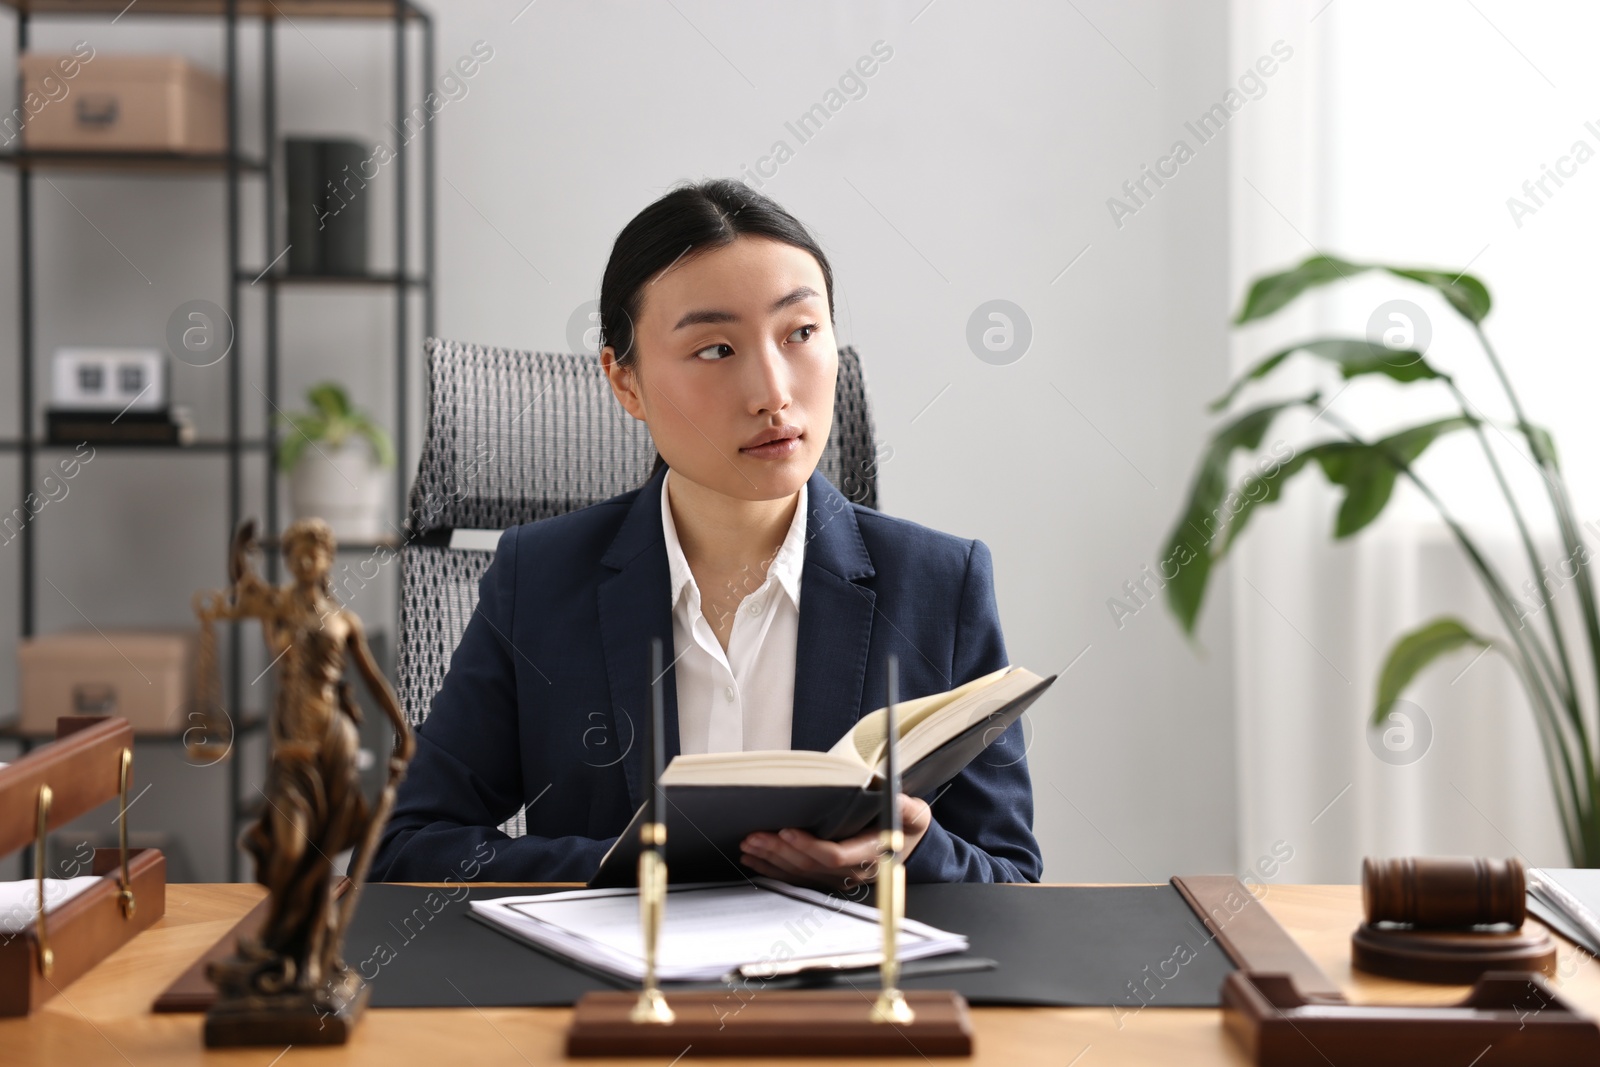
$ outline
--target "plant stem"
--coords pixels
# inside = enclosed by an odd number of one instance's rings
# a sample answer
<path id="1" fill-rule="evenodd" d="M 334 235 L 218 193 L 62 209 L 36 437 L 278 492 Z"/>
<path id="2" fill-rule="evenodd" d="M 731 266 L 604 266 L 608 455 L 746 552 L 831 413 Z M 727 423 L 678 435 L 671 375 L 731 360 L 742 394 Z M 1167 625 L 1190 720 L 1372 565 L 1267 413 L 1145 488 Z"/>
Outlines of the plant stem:
<path id="1" fill-rule="evenodd" d="M 1568 805 L 1578 803 L 1576 784 L 1573 780 L 1569 757 L 1566 769 L 1569 797 L 1564 798 L 1557 782 L 1562 775 L 1553 755 L 1559 746 L 1565 752 L 1565 746 L 1557 731 L 1554 723 L 1536 713 L 1533 717 L 1541 739 L 1541 746 L 1554 791 L 1566 845 L 1573 862 L 1581 866 L 1588 866 L 1593 862 L 1594 852 L 1588 848 L 1586 831 L 1589 825 L 1580 812 L 1569 812 Z M 1525 687 L 1530 688 L 1538 684 L 1538 680 L 1528 675 L 1526 662 L 1512 658 L 1511 665 L 1523 679 Z"/>
<path id="2" fill-rule="evenodd" d="M 1545 482 L 1566 551 L 1575 568 L 1574 582 L 1577 586 L 1589 643 L 1590 656 L 1596 679 L 1596 696 L 1600 699 L 1600 619 L 1591 577 L 1585 573 L 1585 561 L 1580 551 L 1580 538 L 1564 478 L 1536 440 L 1519 398 L 1504 368 L 1480 323 L 1474 321 L 1473 328 L 1489 362 L 1501 384 L 1523 435 Z M 1595 758 L 1585 732 L 1583 744 L 1588 779 L 1582 820 L 1591 857 L 1600 862 L 1600 820 L 1596 819 L 1594 800 L 1600 780 L 1595 771 Z"/>
<path id="3" fill-rule="evenodd" d="M 1542 565 L 1525 520 L 1483 428 L 1481 416 L 1472 410 L 1472 406 L 1452 378 L 1445 377 L 1444 381 L 1459 403 L 1463 415 L 1474 422 L 1473 429 L 1513 518 L 1528 558 L 1534 582 L 1542 587 L 1540 579 Z M 1574 675 L 1558 613 L 1547 597 L 1544 602 L 1549 609 L 1549 623 L 1563 677 L 1554 679 L 1557 683 L 1557 694 L 1573 721 L 1586 751 L 1588 747 L 1587 733 L 1577 701 Z"/>
<path id="4" fill-rule="evenodd" d="M 1558 765 L 1547 741 L 1545 748 L 1563 829 L 1574 862 L 1584 863 L 1586 834 L 1580 834 L 1579 827 L 1587 828 L 1585 792 L 1580 792 L 1567 738 L 1561 729 L 1561 722 L 1542 678 L 1534 668 L 1529 646 L 1536 650 L 1547 674 L 1554 678 L 1554 672 L 1541 641 L 1518 626 L 1511 599 L 1502 579 L 1440 498 L 1392 448 L 1365 441 L 1342 419 L 1324 409 L 1323 417 L 1355 443 L 1377 448 L 1397 471 L 1405 475 L 1434 507 L 1479 574 L 1501 619 L 1521 658 L 1520 666 L 1536 717 L 1543 737 L 1547 729 L 1562 759 Z M 1563 798 L 1558 777 L 1566 781 L 1566 794 Z"/>

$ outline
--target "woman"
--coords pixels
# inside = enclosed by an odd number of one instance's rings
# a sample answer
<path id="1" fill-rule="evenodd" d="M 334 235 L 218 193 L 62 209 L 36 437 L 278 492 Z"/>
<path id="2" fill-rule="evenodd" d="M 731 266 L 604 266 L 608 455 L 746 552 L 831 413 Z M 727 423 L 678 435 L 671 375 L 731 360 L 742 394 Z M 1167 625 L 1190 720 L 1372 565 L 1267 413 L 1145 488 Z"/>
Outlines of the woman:
<path id="1" fill-rule="evenodd" d="M 902 699 L 946 690 L 1007 664 L 987 547 L 850 503 L 816 469 L 832 424 L 837 364 L 831 268 L 805 227 L 771 200 L 733 180 L 677 188 L 644 210 L 618 234 L 601 286 L 602 368 L 621 406 L 647 425 L 659 455 L 646 485 L 600 504 L 506 531 L 480 586 L 480 601 L 417 739 L 418 748 L 372 870 L 376 881 L 439 881 L 471 863 L 486 880 L 587 881 L 640 802 L 639 725 L 649 708 L 648 638 L 671 636 L 664 700 L 666 753 L 777 748 L 828 749 L 863 715 L 884 703 L 886 658 L 899 657 Z M 908 880 L 1037 881 L 1040 865 L 1020 724 L 1014 724 L 954 780 L 926 798 L 901 797 Z M 793 828 L 746 837 L 738 860 L 751 871 L 800 884 L 840 890 L 873 878 L 876 833 L 830 843 Z M 528 834 L 511 840 L 495 828 L 526 803 Z"/>

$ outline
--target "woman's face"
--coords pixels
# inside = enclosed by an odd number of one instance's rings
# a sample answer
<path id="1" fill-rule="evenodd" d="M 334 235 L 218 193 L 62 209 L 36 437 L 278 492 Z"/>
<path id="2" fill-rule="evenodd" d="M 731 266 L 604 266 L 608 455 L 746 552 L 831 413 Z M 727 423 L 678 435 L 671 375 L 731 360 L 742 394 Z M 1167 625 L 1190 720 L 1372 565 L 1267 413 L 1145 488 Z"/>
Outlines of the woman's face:
<path id="1" fill-rule="evenodd" d="M 781 241 L 742 235 L 729 245 L 682 258 L 645 285 L 634 330 L 637 362 L 630 368 L 616 366 L 614 348 L 605 346 L 601 357 L 612 388 L 630 414 L 646 422 L 658 451 L 676 474 L 731 497 L 749 500 L 777 499 L 794 494 L 815 469 L 831 428 L 837 369 L 837 354 L 821 267 L 809 253 Z M 773 444 L 757 444 L 775 433 L 780 437 Z"/>

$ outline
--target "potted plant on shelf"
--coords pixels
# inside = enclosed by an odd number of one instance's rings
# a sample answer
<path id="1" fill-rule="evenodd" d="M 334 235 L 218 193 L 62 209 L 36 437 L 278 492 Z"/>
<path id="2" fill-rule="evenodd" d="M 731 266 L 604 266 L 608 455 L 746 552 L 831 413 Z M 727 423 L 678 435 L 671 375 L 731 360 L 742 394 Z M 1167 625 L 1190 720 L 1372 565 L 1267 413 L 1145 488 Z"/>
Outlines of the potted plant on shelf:
<path id="1" fill-rule="evenodd" d="M 1287 271 L 1257 277 L 1233 323 L 1238 325 L 1266 318 L 1311 289 L 1376 270 L 1432 288 L 1468 323 L 1503 391 L 1515 419 L 1507 428 L 1521 437 L 1542 481 L 1562 544 L 1561 579 L 1575 586 L 1583 633 L 1570 635 L 1556 610 L 1543 610 L 1551 590 L 1527 520 L 1493 451 L 1486 428 L 1500 430 L 1445 372 L 1427 361 L 1412 339 L 1327 337 L 1293 343 L 1251 366 L 1210 408 L 1219 413 L 1232 409 L 1245 384 L 1265 379 L 1289 357 L 1301 352 L 1332 364 L 1346 380 L 1378 374 L 1398 383 L 1432 383 L 1445 389 L 1459 412 L 1370 440 L 1360 435 L 1315 393 L 1237 410 L 1212 434 L 1163 558 L 1166 602 L 1185 632 L 1192 636 L 1211 571 L 1227 552 L 1257 506 L 1278 500 L 1284 483 L 1304 470 L 1317 469 L 1344 493 L 1332 535 L 1341 539 L 1359 533 L 1384 511 L 1399 477 L 1408 480 L 1436 510 L 1488 595 L 1501 624 L 1501 636 L 1480 635 L 1456 617 L 1438 617 L 1397 638 L 1378 676 L 1371 722 L 1378 727 L 1419 672 L 1440 656 L 1465 648 L 1491 649 L 1509 660 L 1531 702 L 1567 848 L 1574 864 L 1600 867 L 1600 780 L 1597 776 L 1596 712 L 1585 700 L 1579 675 L 1600 679 L 1600 621 L 1589 550 L 1584 546 L 1551 434 L 1531 423 L 1482 326 L 1492 304 L 1486 287 L 1476 277 L 1456 272 L 1355 263 L 1318 254 Z M 1513 586 L 1413 466 L 1435 439 L 1464 430 L 1479 442 L 1497 492 L 1509 510 L 1542 600 L 1534 611 L 1521 611 Z M 1258 463 L 1236 488 L 1228 485 L 1229 463 L 1235 452 L 1256 453 L 1273 421 L 1297 407 L 1319 412 L 1316 419 L 1334 433 Z"/>
<path id="2" fill-rule="evenodd" d="M 396 462 L 389 435 L 363 412 L 354 409 L 344 388 L 333 381 L 313 385 L 306 393 L 312 411 L 278 414 L 287 429 L 276 452 L 280 471 L 289 477 L 290 504 L 295 519 L 319 516 L 328 522 L 336 538 L 342 542 L 375 541 L 382 537 L 383 470 Z"/>

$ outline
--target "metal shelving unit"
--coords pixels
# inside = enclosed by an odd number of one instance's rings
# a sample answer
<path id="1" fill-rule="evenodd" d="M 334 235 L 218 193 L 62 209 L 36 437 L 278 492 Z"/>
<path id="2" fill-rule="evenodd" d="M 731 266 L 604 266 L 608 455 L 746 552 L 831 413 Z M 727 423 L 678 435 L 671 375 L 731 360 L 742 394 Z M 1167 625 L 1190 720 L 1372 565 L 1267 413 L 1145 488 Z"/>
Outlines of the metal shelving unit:
<path id="1" fill-rule="evenodd" d="M 222 154 L 20 151 L 0 153 L 0 165 L 16 170 L 19 298 L 18 327 L 20 435 L 0 441 L 0 453 L 16 453 L 23 485 L 33 485 L 39 453 L 70 446 L 48 443 L 38 434 L 34 417 L 35 389 L 33 178 L 39 172 L 135 174 L 188 180 L 220 177 L 226 184 L 227 312 L 233 323 L 234 352 L 227 369 L 227 435 L 182 446 L 138 444 L 96 445 L 97 450 L 220 456 L 227 460 L 227 525 L 218 535 L 223 544 L 244 516 L 244 457 L 258 454 L 265 463 L 262 544 L 275 547 L 284 526 L 279 511 L 278 443 L 280 298 L 307 289 L 392 293 L 395 320 L 393 436 L 397 455 L 393 506 L 396 531 L 405 529 L 408 458 L 412 297 L 420 297 L 424 337 L 433 334 L 435 295 L 435 130 L 429 121 L 418 138 L 397 146 L 393 166 L 395 189 L 395 268 L 356 276 L 290 275 L 270 267 L 284 251 L 279 246 L 280 147 L 278 140 L 276 39 L 280 22 L 358 20 L 386 26 L 393 36 L 394 128 L 405 129 L 407 73 L 415 71 L 424 87 L 434 67 L 434 26 L 430 14 L 409 0 L 147 0 L 131 5 L 125 0 L 0 0 L 15 13 L 17 53 L 27 50 L 30 25 L 35 18 L 143 19 L 169 17 L 221 20 L 227 107 L 227 148 Z M 264 282 L 263 350 L 265 438 L 243 437 L 242 292 Z M 246 18 L 261 21 L 261 147 L 252 155 L 240 142 L 241 95 L 238 65 L 240 24 Z M 241 624 L 228 624 L 229 667 L 225 687 L 236 741 L 266 725 L 266 709 L 245 709 Z M 245 180 L 260 181 L 267 247 L 252 270 L 245 263 L 241 235 L 241 190 Z M 35 633 L 37 562 L 34 523 L 20 530 L 21 637 Z M 255 815 L 255 806 L 240 803 L 242 753 L 235 749 L 228 758 L 229 879 L 239 881 L 240 859 L 235 838 L 243 820 Z M 418 142 L 422 155 L 420 262 L 413 264 L 411 167 Z M 25 751 L 45 738 L 0 728 L 0 741 L 19 742 Z M 280 557 L 267 551 L 267 580 L 279 581 Z M 340 552 L 367 552 L 386 543 L 340 545 Z M 171 743 L 179 737 L 162 735 L 137 740 Z M 419 60 L 407 55 L 419 43 Z"/>

